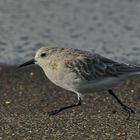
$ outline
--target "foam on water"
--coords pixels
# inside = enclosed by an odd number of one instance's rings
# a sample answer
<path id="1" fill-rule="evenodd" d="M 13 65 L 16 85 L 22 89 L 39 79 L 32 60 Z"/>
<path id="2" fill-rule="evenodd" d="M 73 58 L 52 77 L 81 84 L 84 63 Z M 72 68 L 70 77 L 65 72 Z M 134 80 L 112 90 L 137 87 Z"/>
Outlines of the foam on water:
<path id="1" fill-rule="evenodd" d="M 56 44 L 61 47 L 70 47 L 84 49 L 90 49 L 100 53 L 105 56 L 127 62 L 131 62 L 140 64 L 140 22 L 140 0 L 134 0 L 133 1 L 127 0 L 63 0 L 19 0 L 1 0 L 0 3 L 0 63 L 12 64 L 18 64 L 33 57 L 36 50 L 43 46 L 47 46 L 50 44 Z"/>

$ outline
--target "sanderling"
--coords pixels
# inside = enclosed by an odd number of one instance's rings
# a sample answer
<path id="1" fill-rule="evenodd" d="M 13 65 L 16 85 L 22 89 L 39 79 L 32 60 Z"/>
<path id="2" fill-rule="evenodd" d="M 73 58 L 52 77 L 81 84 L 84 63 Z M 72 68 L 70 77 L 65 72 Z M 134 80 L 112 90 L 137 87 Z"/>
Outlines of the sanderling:
<path id="1" fill-rule="evenodd" d="M 74 104 L 49 112 L 49 115 L 54 115 L 66 109 L 74 107 L 81 105 L 83 98 L 82 98 L 84 94 L 93 93 L 94 91 L 103 90 L 107 90 L 109 94 L 113 96 L 116 100 L 129 115 L 134 112 L 131 108 L 122 103 L 122 102 L 115 94 L 111 88 L 115 86 L 121 82 L 127 79 L 140 74 L 140 66 L 132 65 L 116 62 L 110 59 L 104 57 L 98 54 L 92 52 L 79 50 L 78 49 L 68 48 L 60 48 L 54 47 L 56 48 L 40 48 L 36 53 L 35 58 L 19 66 L 20 67 L 26 66 L 32 64 L 37 64 L 42 68 L 46 75 L 52 82 L 58 86 L 70 91 L 71 91 L 77 94 L 78 98 L 78 103 Z"/>

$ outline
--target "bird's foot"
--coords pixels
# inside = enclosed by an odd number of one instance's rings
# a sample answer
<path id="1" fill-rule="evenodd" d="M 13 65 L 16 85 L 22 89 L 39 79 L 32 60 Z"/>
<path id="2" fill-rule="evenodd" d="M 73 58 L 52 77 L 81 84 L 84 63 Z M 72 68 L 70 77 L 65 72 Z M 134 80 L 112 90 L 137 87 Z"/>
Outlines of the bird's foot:
<path id="1" fill-rule="evenodd" d="M 126 120 L 129 120 L 131 116 L 131 114 L 135 114 L 135 111 L 133 110 L 129 107 L 125 105 L 123 105 L 123 109 L 128 113 L 128 116 Z"/>
<path id="2" fill-rule="evenodd" d="M 58 114 L 61 110 L 55 110 L 48 112 L 48 115 L 51 116 Z"/>

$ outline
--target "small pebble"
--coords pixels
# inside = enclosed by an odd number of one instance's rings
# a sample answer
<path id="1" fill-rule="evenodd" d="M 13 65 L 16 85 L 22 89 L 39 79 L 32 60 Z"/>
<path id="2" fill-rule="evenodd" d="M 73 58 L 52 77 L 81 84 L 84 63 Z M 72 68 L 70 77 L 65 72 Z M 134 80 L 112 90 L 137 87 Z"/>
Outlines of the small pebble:
<path id="1" fill-rule="evenodd" d="M 121 133 L 117 133 L 116 136 L 125 136 L 127 134 L 123 132 Z"/>
<path id="2" fill-rule="evenodd" d="M 7 105 L 11 103 L 11 101 L 5 101 L 5 105 L 6 103 Z"/>
<path id="3" fill-rule="evenodd" d="M 19 91 L 19 95 L 22 95 L 23 92 L 21 91 Z"/>
<path id="4" fill-rule="evenodd" d="M 135 90 L 131 90 L 132 94 L 134 91 Z"/>
<path id="5" fill-rule="evenodd" d="M 34 76 L 34 72 L 32 72 L 31 71 L 30 76 Z"/>
<path id="6" fill-rule="evenodd" d="M 96 132 L 93 128 L 91 131 L 91 132 L 95 133 Z"/>

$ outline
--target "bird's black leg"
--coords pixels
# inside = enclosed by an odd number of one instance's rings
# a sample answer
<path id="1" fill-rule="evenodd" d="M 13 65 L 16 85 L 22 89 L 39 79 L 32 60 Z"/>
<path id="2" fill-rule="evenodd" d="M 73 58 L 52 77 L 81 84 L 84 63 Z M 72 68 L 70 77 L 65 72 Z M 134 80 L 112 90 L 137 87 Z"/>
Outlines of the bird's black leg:
<path id="1" fill-rule="evenodd" d="M 122 103 L 122 102 L 115 94 L 110 88 L 108 91 L 110 95 L 112 95 L 116 100 L 128 114 L 128 118 L 126 119 L 129 119 L 131 115 L 131 113 L 135 113 L 134 110 L 133 110 L 129 107 Z"/>
<path id="2" fill-rule="evenodd" d="M 48 112 L 49 115 L 52 116 L 50 115 L 55 115 L 64 110 L 75 107 L 80 106 L 82 103 L 81 97 L 79 95 L 78 98 L 78 102 L 75 104 L 70 105 L 65 107 L 63 107 L 57 110 L 55 110 Z"/>

